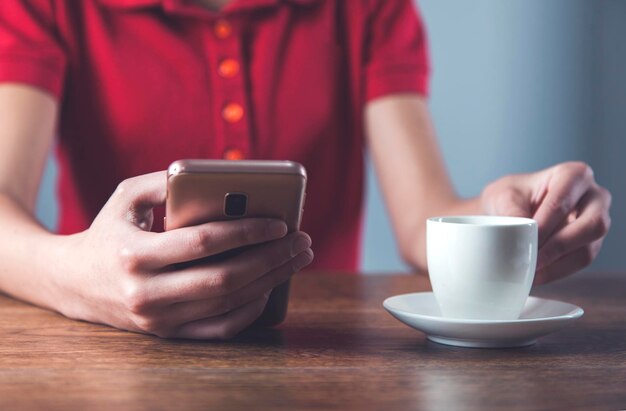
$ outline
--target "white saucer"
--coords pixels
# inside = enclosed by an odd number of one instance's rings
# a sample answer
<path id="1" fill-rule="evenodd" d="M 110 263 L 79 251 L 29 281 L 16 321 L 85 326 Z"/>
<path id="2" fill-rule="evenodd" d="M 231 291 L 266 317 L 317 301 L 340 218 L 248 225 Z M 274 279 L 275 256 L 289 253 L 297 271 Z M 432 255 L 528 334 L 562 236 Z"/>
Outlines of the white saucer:
<path id="1" fill-rule="evenodd" d="M 464 347 L 487 348 L 520 347 L 535 344 L 536 338 L 561 329 L 570 324 L 584 314 L 584 310 L 577 306 L 562 302 L 534 297 L 528 298 L 519 319 L 515 320 L 482 320 L 443 318 L 433 292 L 422 292 L 394 296 L 386 299 L 383 305 L 394 317 L 409 326 L 425 333 L 428 339 L 437 343 Z"/>

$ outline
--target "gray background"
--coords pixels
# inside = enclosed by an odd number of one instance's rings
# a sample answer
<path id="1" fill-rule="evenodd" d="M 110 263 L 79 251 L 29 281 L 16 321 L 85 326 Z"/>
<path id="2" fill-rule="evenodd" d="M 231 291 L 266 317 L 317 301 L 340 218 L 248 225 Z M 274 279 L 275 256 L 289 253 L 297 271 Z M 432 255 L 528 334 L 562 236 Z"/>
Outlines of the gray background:
<path id="1" fill-rule="evenodd" d="M 431 108 L 446 161 L 457 190 L 464 196 L 478 195 L 486 183 L 505 174 L 532 171 L 566 160 L 584 160 L 593 166 L 598 181 L 610 189 L 613 195 L 613 225 L 600 256 L 591 268 L 606 270 L 623 270 L 626 266 L 624 254 L 626 241 L 626 19 L 626 0 L 419 0 L 429 35 L 433 65 Z M 405 268 L 392 245 L 393 241 L 374 180 L 370 172 L 368 184 L 366 231 L 363 260 L 364 269 L 370 271 L 397 271 Z"/>
<path id="2" fill-rule="evenodd" d="M 566 160 L 582 160 L 592 164 L 598 180 L 612 191 L 614 199 L 612 211 L 613 228 L 593 269 L 618 270 L 626 267 L 622 244 L 626 244 L 626 171 L 626 81 L 626 0 L 420 0 L 419 4 L 428 30 L 433 68 L 431 108 L 446 161 L 458 192 L 464 196 L 477 195 L 485 184 L 505 174 L 537 170 Z M 399 258 L 371 168 L 368 167 L 365 237 L 362 268 L 368 272 L 405 272 L 406 267 Z M 47 226 L 54 227 L 57 210 L 54 200 L 55 165 L 50 161 L 47 168 L 37 209 L 38 215 Z"/>

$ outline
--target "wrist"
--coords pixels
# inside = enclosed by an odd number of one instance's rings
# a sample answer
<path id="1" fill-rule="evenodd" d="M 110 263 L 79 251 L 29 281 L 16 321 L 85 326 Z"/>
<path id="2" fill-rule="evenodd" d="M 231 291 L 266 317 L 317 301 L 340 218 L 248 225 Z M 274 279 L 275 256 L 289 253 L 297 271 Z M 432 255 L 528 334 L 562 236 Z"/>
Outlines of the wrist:
<path id="1" fill-rule="evenodd" d="M 54 235 L 50 242 L 49 252 L 45 259 L 51 266 L 45 270 L 45 286 L 42 291 L 45 307 L 58 312 L 69 318 L 86 320 L 89 316 L 84 299 L 79 297 L 84 293 L 86 288 L 82 280 L 89 268 L 85 268 L 82 262 L 88 259 L 87 250 L 83 250 L 81 245 L 85 240 L 85 231 L 76 234 L 66 235 Z"/>
<path id="2" fill-rule="evenodd" d="M 79 287 L 74 278 L 73 274 L 76 264 L 76 256 L 81 254 L 75 247 L 77 238 L 81 234 L 63 235 L 48 233 L 38 240 L 40 245 L 36 248 L 41 250 L 33 261 L 33 279 L 35 284 L 31 285 L 26 291 L 25 299 L 35 304 L 63 314 L 67 316 L 75 318 L 68 306 L 73 301 L 72 294 L 75 294 L 75 288 Z"/>
<path id="3" fill-rule="evenodd" d="M 15 298 L 40 306 L 50 308 L 50 304 L 53 300 L 48 296 L 53 286 L 53 280 L 52 275 L 58 266 L 56 259 L 59 236 L 43 230 L 25 230 L 19 233 L 14 232 L 10 241 L 3 241 L 5 246 L 2 250 L 3 263 L 0 272 L 0 289 Z"/>

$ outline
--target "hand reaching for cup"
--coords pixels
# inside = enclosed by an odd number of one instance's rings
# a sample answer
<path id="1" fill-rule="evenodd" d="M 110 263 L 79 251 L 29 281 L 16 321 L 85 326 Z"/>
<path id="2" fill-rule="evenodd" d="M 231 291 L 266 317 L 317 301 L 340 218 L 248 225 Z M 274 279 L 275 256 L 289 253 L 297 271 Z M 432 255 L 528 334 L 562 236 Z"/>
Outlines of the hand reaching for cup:
<path id="1" fill-rule="evenodd" d="M 285 281 L 312 261 L 311 240 L 304 232 L 287 233 L 285 222 L 269 219 L 245 219 L 210 223 L 159 233 L 149 232 L 152 225 L 152 208 L 164 202 L 166 192 L 165 171 L 137 177 L 124 181 L 113 194 L 87 231 L 64 237 L 60 261 L 68 262 L 60 271 L 62 276 L 55 279 L 56 308 L 67 317 L 111 325 L 118 328 L 165 337 L 201 339 L 228 339 L 248 326 L 262 313 L 272 289 Z M 229 259 L 191 265 L 182 263 L 214 255 L 247 245 L 246 250 Z"/>
<path id="2" fill-rule="evenodd" d="M 566 162 L 535 173 L 506 176 L 492 183 L 486 187 L 481 196 L 482 207 L 488 214 L 527 217 L 537 220 L 539 231 L 539 252 L 535 283 L 540 284 L 561 278 L 578 271 L 590 264 L 596 257 L 610 226 L 609 210 L 611 202 L 611 196 L 608 190 L 598 185 L 595 180 L 592 169 L 583 162 Z"/>

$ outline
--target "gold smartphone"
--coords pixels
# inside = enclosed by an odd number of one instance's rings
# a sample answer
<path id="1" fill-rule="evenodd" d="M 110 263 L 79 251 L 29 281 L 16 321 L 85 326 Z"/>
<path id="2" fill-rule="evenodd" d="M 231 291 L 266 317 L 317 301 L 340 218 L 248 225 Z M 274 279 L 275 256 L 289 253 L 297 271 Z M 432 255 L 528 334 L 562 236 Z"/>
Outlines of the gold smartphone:
<path id="1" fill-rule="evenodd" d="M 198 160 L 190 159 L 175 161 L 168 167 L 165 229 L 169 230 L 208 222 L 257 217 L 281 219 L 287 224 L 288 232 L 299 231 L 305 198 L 306 178 L 305 168 L 299 163 L 288 161 L 254 160 Z M 289 280 L 273 289 L 263 314 L 254 324 L 268 326 L 278 325 L 286 318 L 289 290 Z M 238 251 L 226 252 L 226 258 L 231 256 Z"/>

